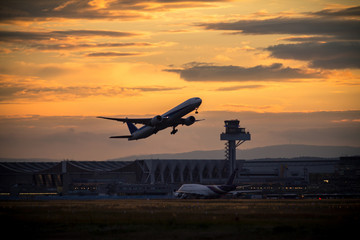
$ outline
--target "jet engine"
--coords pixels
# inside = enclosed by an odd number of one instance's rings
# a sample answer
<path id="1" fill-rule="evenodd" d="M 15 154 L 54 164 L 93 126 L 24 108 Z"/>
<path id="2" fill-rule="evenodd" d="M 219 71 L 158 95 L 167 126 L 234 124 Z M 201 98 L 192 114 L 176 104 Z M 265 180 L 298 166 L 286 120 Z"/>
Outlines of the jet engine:
<path id="1" fill-rule="evenodd" d="M 190 116 L 186 118 L 184 122 L 185 125 L 188 126 L 192 125 L 195 121 L 195 117 L 194 116 Z"/>
<path id="2" fill-rule="evenodd" d="M 152 126 L 155 126 L 159 124 L 163 121 L 163 117 L 159 115 L 158 115 L 154 117 L 153 117 L 150 122 Z"/>

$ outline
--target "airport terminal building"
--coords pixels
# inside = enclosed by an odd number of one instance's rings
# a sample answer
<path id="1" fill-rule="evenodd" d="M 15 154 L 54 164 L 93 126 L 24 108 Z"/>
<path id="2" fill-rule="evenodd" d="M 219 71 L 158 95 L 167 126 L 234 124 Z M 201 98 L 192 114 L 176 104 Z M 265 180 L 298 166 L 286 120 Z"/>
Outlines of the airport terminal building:
<path id="1" fill-rule="evenodd" d="M 76 161 L 66 160 L 58 162 L 0 162 L 0 194 L 13 196 L 37 194 L 84 195 L 162 195 L 170 194 L 183 183 L 220 184 L 225 183 L 228 177 L 228 160 L 198 160 L 146 159 L 131 161 Z M 234 183 L 241 185 L 247 185 L 247 189 L 260 189 L 264 192 L 273 193 L 280 190 L 295 191 L 350 192 L 360 193 L 360 157 L 344 157 L 337 159 L 306 158 L 282 159 L 237 160 L 235 164 L 239 170 Z"/>

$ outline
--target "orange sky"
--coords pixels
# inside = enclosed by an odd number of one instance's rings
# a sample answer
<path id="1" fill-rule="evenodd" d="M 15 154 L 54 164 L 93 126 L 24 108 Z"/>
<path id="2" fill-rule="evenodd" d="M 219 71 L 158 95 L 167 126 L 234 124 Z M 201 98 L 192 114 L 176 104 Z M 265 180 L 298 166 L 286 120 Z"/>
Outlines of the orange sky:
<path id="1" fill-rule="evenodd" d="M 203 103 L 200 110 L 204 112 L 220 112 L 234 113 L 234 118 L 241 118 L 241 112 L 273 113 L 344 112 L 360 110 L 360 34 L 360 1 L 306 0 L 302 1 L 226 0 L 176 0 L 172 1 L 148 0 L 121 1 L 109 0 L 58 1 L 54 0 L 38 1 L 13 0 L 0 2 L 0 117 L 5 120 L 37 115 L 42 116 L 125 116 L 161 114 L 190 97 L 202 97 Z M 350 123 L 359 123 L 360 116 L 356 113 Z M 188 148 L 169 147 L 168 151 L 182 151 Z M 100 132 L 100 124 L 109 124 L 101 121 L 93 128 Z M 133 154 L 112 152 L 114 156 Z M 357 141 L 349 145 L 360 145 Z"/>

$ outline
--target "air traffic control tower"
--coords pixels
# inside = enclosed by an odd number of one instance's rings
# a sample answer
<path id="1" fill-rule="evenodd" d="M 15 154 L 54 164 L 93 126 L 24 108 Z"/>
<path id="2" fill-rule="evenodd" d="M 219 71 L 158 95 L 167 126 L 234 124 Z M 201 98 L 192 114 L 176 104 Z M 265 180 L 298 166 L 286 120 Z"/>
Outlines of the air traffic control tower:
<path id="1" fill-rule="evenodd" d="M 225 133 L 221 133 L 220 138 L 222 140 L 227 140 L 228 142 L 226 143 L 225 152 L 229 165 L 229 176 L 235 170 L 236 166 L 235 162 L 236 160 L 236 147 L 237 147 L 243 143 L 248 140 L 251 140 L 251 136 L 250 133 L 245 131 L 245 128 L 240 128 L 240 124 L 239 126 L 240 121 L 238 120 L 226 120 L 225 123 Z"/>

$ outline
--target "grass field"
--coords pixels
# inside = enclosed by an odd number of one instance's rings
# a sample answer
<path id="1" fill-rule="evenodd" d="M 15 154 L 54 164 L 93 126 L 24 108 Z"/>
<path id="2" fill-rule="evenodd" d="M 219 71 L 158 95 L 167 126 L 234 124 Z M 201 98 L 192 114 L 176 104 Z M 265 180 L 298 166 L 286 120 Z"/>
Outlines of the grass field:
<path id="1" fill-rule="evenodd" d="M 22 237 L 29 239 L 166 239 L 306 239 L 335 239 L 340 237 L 346 239 L 355 233 L 357 237 L 360 224 L 360 200 L 95 200 L 87 201 L 67 200 L 33 201 L 0 201 L 0 212 L 2 235 L 10 233 L 11 238 Z"/>

